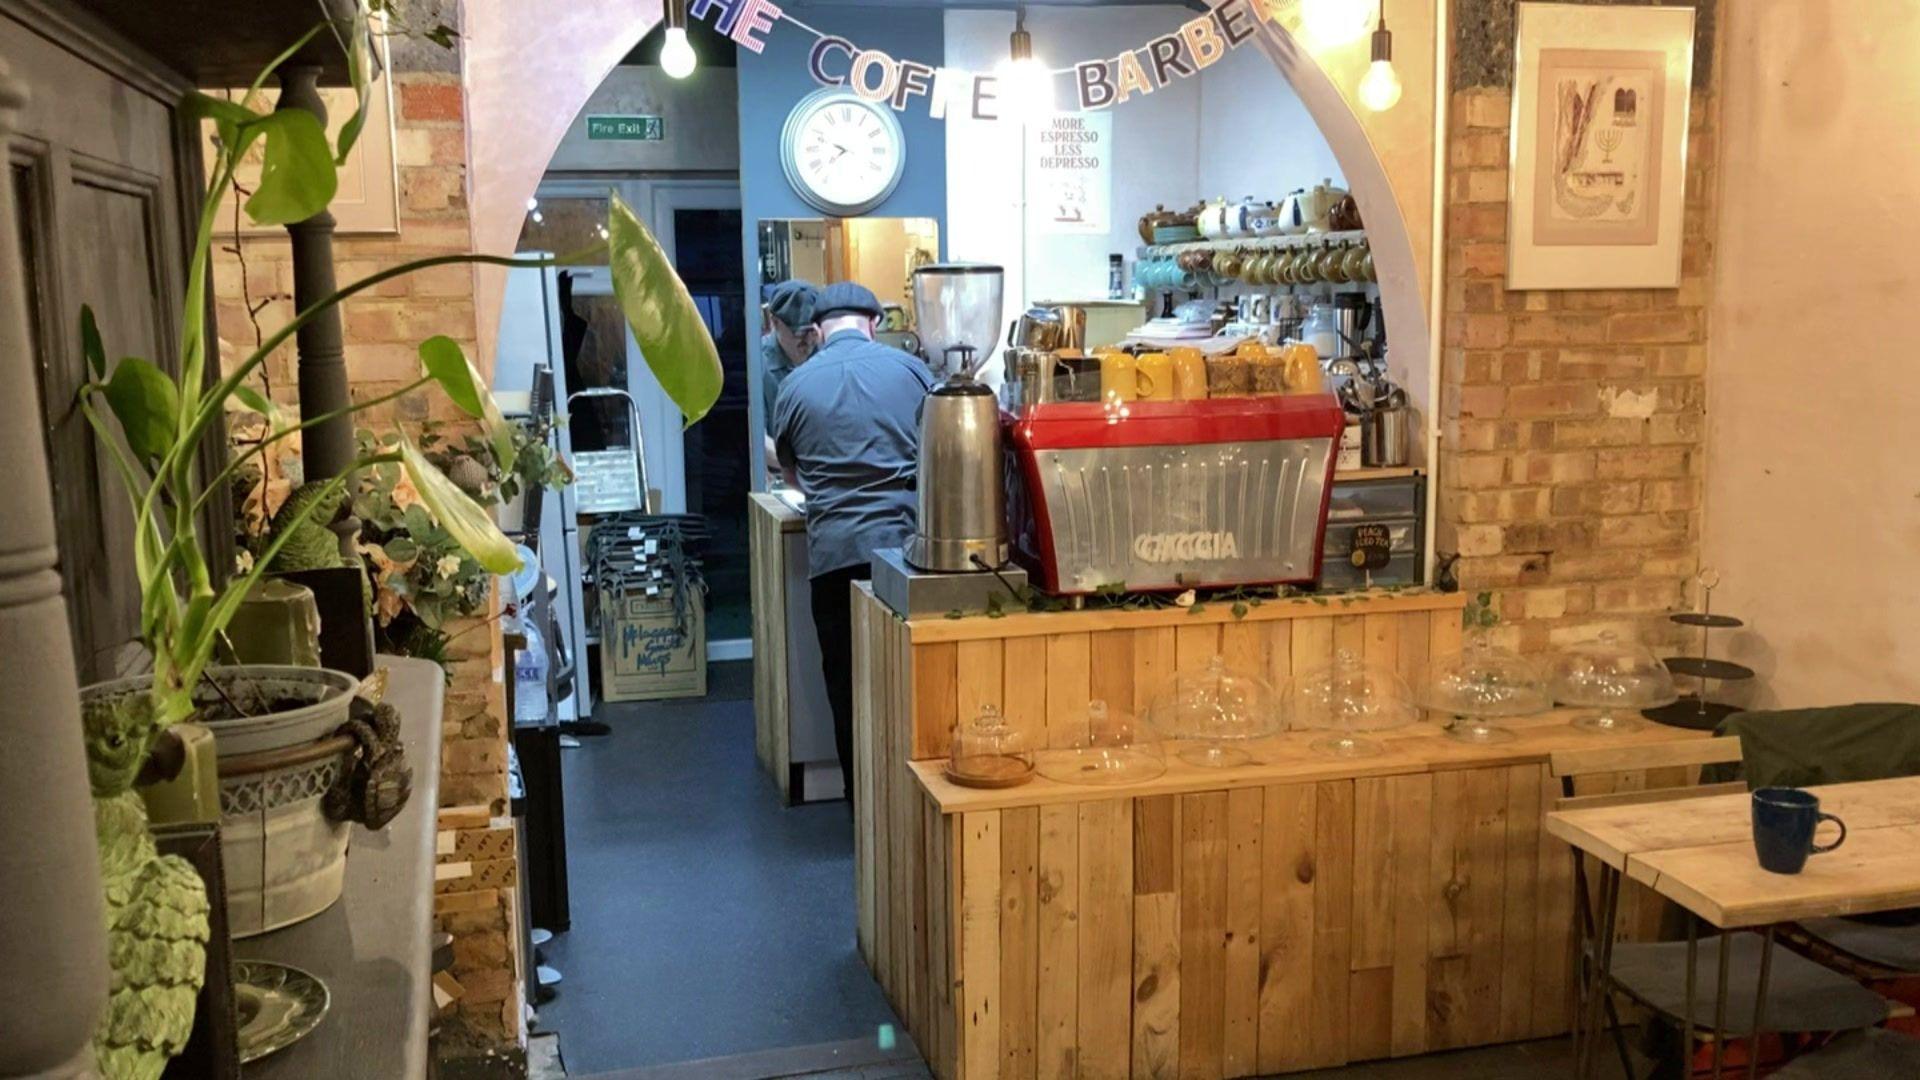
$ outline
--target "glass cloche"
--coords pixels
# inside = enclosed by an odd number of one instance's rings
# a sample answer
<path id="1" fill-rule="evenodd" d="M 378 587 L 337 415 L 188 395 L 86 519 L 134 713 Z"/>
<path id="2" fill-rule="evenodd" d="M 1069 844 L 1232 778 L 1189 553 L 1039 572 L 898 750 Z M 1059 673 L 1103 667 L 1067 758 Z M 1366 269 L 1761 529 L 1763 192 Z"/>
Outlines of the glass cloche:
<path id="1" fill-rule="evenodd" d="M 1164 773 L 1166 767 L 1162 749 L 1157 742 L 1142 737 L 1126 714 L 1109 708 L 1104 700 L 1089 702 L 1087 713 L 1087 730 L 1072 747 L 1043 752 L 1038 755 L 1037 770 L 1049 779 L 1073 784 L 1110 785 L 1150 780 Z"/>
<path id="2" fill-rule="evenodd" d="M 1201 670 L 1178 673 L 1152 701 L 1146 714 L 1148 724 L 1164 737 L 1197 743 L 1180 751 L 1180 757 L 1192 764 L 1213 767 L 1239 765 L 1250 759 L 1239 744 L 1279 733 L 1284 723 L 1278 696 L 1270 684 L 1257 676 L 1228 670 L 1222 657 L 1213 656 Z"/>
<path id="3" fill-rule="evenodd" d="M 1290 728 L 1326 732 L 1309 745 L 1317 752 L 1344 757 L 1370 756 L 1383 752 L 1383 745 L 1361 733 L 1383 731 L 1406 726 L 1419 720 L 1419 712 L 1405 683 L 1395 671 L 1365 662 L 1351 651 L 1343 649 L 1336 653 L 1331 664 L 1297 677 L 1287 686 L 1286 705 Z"/>
<path id="4" fill-rule="evenodd" d="M 1030 780 L 1034 769 L 1033 756 L 1024 735 L 1009 725 L 996 706 L 983 705 L 975 719 L 956 727 L 945 772 L 948 779 L 962 786 L 982 788 L 1001 788 L 1017 786 Z"/>
<path id="5" fill-rule="evenodd" d="M 1493 644 L 1487 636 L 1476 636 L 1462 652 L 1432 662 L 1417 683 L 1417 701 L 1422 707 L 1453 717 L 1446 733 L 1457 740 L 1476 743 L 1502 742 L 1515 738 L 1513 731 L 1490 721 L 1495 719 L 1538 714 L 1551 708 L 1551 700 L 1534 665 L 1521 655 Z"/>
<path id="6" fill-rule="evenodd" d="M 1673 703 L 1678 698 L 1671 675 L 1663 663 L 1645 646 L 1621 640 L 1610 631 L 1602 633 L 1597 640 L 1570 646 L 1554 656 L 1547 671 L 1547 688 L 1553 699 L 1563 705 L 1599 710 L 1596 714 L 1579 717 L 1572 722 L 1575 727 L 1599 733 L 1629 732 L 1645 725 L 1632 713 Z M 1617 710 L 1627 710 L 1629 715 L 1620 715 Z"/>

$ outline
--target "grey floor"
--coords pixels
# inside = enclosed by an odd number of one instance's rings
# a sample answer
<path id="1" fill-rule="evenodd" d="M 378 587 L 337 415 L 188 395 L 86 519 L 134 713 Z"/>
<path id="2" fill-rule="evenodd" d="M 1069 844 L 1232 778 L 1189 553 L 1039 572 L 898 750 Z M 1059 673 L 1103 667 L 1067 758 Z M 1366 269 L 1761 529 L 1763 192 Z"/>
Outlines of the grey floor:
<path id="1" fill-rule="evenodd" d="M 858 957 L 855 939 L 851 823 L 844 802 L 785 808 L 754 758 L 749 663 L 712 665 L 709 697 L 701 700 L 602 706 L 595 714 L 614 728 L 609 736 L 586 738 L 564 757 L 572 928 L 545 947 L 546 957 L 564 976 L 559 996 L 539 1009 L 539 1030 L 557 1032 L 567 1074 L 575 1076 L 865 1038 L 897 1020 Z"/>

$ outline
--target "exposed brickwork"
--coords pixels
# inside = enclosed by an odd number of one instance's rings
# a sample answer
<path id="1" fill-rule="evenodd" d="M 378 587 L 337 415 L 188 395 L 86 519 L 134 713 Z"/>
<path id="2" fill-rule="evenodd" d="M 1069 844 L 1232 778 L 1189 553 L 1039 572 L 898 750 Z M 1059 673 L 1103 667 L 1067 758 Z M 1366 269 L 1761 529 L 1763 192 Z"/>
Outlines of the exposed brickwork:
<path id="1" fill-rule="evenodd" d="M 1714 147 L 1709 93 L 1695 92 L 1689 136 L 1682 285 L 1672 290 L 1514 291 L 1505 288 L 1509 92 L 1484 86 L 1452 94 L 1439 484 L 1438 548 L 1459 553 L 1462 587 L 1497 592 L 1503 644 L 1533 652 L 1608 627 L 1653 642 L 1670 636 L 1664 613 L 1684 607 L 1699 552 L 1708 280 L 1712 260 Z"/>
<path id="2" fill-rule="evenodd" d="M 498 625 L 470 620 L 450 626 L 450 678 L 442 721 L 441 807 L 461 807 L 470 820 L 457 827 L 460 847 L 443 851 L 434 907 L 439 927 L 455 935 L 453 978 L 460 991 L 451 1006 L 468 1044 L 505 1043 L 518 1039 L 521 999 L 513 921 L 514 837 L 507 820 L 507 725 L 503 687 L 493 677 L 503 662 Z M 391 236 L 336 236 L 336 276 L 342 285 L 407 259 L 471 251 L 466 188 L 466 141 L 457 65 L 438 59 L 446 50 L 416 46 L 394 50 L 395 156 L 399 179 L 400 232 Z M 445 333 L 474 355 L 476 336 L 471 270 L 451 265 L 389 281 L 354 297 L 343 306 L 346 356 L 355 401 L 377 398 L 419 378 L 418 342 Z M 246 356 L 255 341 L 243 294 L 261 308 L 260 321 L 269 331 L 292 317 L 289 244 L 282 238 L 247 238 L 245 242 L 245 295 L 239 261 L 229 249 L 216 254 L 214 270 L 217 316 L 225 358 Z M 458 415 L 439 393 L 418 393 L 358 415 L 358 426 L 416 425 L 423 420 L 457 421 Z M 291 344 L 269 361 L 268 372 L 274 399 L 290 409 L 298 406 Z M 486 836 L 484 853 L 471 851 L 472 836 Z M 219 243 L 231 249 L 231 234 Z"/>

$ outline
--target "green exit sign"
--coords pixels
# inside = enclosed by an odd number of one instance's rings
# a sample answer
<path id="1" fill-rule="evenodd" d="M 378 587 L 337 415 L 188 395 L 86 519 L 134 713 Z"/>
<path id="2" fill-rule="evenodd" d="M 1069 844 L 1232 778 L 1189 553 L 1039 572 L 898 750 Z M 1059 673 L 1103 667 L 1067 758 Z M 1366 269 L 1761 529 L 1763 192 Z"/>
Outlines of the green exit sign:
<path id="1" fill-rule="evenodd" d="M 590 115 L 586 117 L 587 135 L 590 140 L 661 141 L 664 136 L 663 117 L 651 115 Z"/>

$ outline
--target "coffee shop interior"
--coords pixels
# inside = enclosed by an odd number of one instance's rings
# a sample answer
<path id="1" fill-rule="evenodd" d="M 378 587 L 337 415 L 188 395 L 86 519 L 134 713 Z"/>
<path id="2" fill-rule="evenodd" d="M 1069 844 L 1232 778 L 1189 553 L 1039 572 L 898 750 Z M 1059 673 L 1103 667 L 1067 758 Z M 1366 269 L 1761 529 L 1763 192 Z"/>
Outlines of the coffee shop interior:
<path id="1" fill-rule="evenodd" d="M 0 1002 L 36 1039 L 0 1039 L 0 1077 L 969 1077 L 1920 1077 L 1920 635 L 1900 598 L 1920 594 L 1911 251 L 1920 12 L 1894 0 L 1591 0 L 573 0 L 260 0 L 223 32 L 187 31 L 188 0 L 0 0 L 0 352 L 19 354 L 0 453 L 22 484 L 0 621 L 19 750 L 0 769 L 1 954 L 48 981 Z M 1845 375 L 1807 381 L 1831 322 L 1858 329 Z"/>

